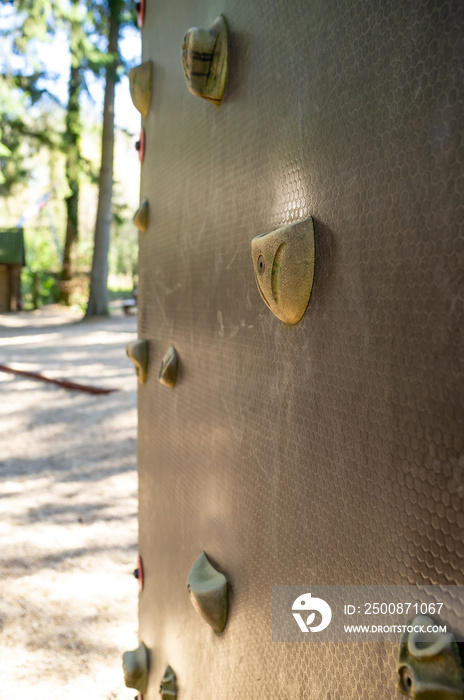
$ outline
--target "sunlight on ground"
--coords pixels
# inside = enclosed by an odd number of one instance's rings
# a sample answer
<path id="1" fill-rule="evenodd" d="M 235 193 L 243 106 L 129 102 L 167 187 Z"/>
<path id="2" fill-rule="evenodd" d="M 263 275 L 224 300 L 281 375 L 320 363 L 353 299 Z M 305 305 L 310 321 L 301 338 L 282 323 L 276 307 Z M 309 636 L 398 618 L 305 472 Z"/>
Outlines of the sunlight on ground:
<path id="1" fill-rule="evenodd" d="M 74 315 L 47 311 L 0 316 L 1 362 L 58 376 L 119 389 L 113 394 L 96 396 L 68 390 L 26 378 L 0 373 L 2 399 L 0 409 L 3 439 L 3 458 L 0 470 L 0 535 L 2 543 L 0 617 L 3 644 L 0 659 L 3 695 L 9 697 L 16 693 L 31 700 L 81 700 L 85 695 L 97 700 L 132 700 L 136 691 L 125 688 L 121 666 L 121 652 L 137 646 L 138 585 L 132 574 L 137 558 L 136 398 L 136 380 L 134 371 L 125 354 L 125 344 L 136 337 L 136 317 L 122 317 L 77 324 Z"/>

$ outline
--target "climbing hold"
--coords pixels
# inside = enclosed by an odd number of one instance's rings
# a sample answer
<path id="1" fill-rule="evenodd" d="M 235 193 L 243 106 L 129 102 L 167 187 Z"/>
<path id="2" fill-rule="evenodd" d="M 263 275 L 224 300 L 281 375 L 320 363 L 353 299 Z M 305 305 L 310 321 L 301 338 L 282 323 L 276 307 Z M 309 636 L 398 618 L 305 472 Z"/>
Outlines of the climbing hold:
<path id="1" fill-rule="evenodd" d="M 172 668 L 168 665 L 166 669 L 160 685 L 160 693 L 162 700 L 171 700 L 177 697 L 177 690 L 176 677 Z"/>
<path id="2" fill-rule="evenodd" d="M 133 688 L 143 694 L 147 691 L 148 683 L 148 650 L 142 641 L 138 648 L 134 650 L 123 653 L 123 661 L 124 679 L 126 687 Z"/>
<path id="3" fill-rule="evenodd" d="M 138 209 L 135 213 L 133 219 L 133 224 L 137 227 L 139 231 L 144 232 L 147 230 L 148 225 L 149 205 L 148 200 L 144 200 L 140 205 Z"/>
<path id="4" fill-rule="evenodd" d="M 163 359 L 159 372 L 159 381 L 167 387 L 174 388 L 177 378 L 179 359 L 178 354 L 175 348 L 172 345 L 168 350 Z"/>
<path id="5" fill-rule="evenodd" d="M 146 383 L 148 368 L 148 341 L 140 339 L 128 343 L 126 347 L 126 353 L 130 360 L 134 363 L 139 383 L 142 384 Z"/>
<path id="6" fill-rule="evenodd" d="M 144 62 L 138 66 L 131 69 L 128 73 L 131 97 L 134 105 L 144 118 L 148 115 L 150 105 L 152 82 L 152 60 Z"/>
<path id="7" fill-rule="evenodd" d="M 314 226 L 312 217 L 303 221 L 285 226 L 269 233 L 259 235 L 252 240 L 252 256 L 256 282 L 263 301 L 278 318 L 288 325 L 293 325 L 300 321 L 306 310 L 312 290 L 314 273 L 315 249 Z"/>
<path id="8" fill-rule="evenodd" d="M 407 626 L 414 631 L 404 633 L 401 639 L 397 670 L 399 677 L 398 686 L 401 693 L 409 698 L 417 700 L 464 700 L 464 668 L 458 645 L 450 632 L 427 632 L 426 629 L 438 629 L 435 622 L 431 617 L 424 615 L 419 615 Z"/>
<path id="9" fill-rule="evenodd" d="M 225 18 L 221 14 L 209 29 L 193 28 L 189 29 L 185 35 L 182 48 L 182 64 L 189 91 L 193 94 L 219 105 L 223 99 L 228 75 L 228 32 Z"/>
<path id="10" fill-rule="evenodd" d="M 204 620 L 217 632 L 222 632 L 226 625 L 228 613 L 228 586 L 226 577 L 214 568 L 203 551 L 195 561 L 188 576 L 187 585 L 192 605 L 200 616 Z"/>

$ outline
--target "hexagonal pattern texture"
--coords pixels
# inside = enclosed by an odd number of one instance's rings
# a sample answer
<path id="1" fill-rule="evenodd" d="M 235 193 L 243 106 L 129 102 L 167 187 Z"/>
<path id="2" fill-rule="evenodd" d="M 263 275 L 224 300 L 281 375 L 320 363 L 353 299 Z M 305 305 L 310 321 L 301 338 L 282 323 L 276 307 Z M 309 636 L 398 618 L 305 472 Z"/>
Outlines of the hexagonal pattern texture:
<path id="1" fill-rule="evenodd" d="M 148 382 L 139 391 L 140 550 L 145 564 L 145 587 L 140 599 L 140 636 L 151 652 L 148 700 L 154 700 L 167 663 L 175 670 L 181 700 L 288 700 L 390 700 L 397 697 L 394 644 L 276 644 L 271 639 L 271 584 L 363 584 L 464 583 L 462 413 L 464 146 L 462 139 L 464 4 L 459 0 L 371 0 L 278 0 L 271 2 L 191 0 L 187 3 L 147 0 L 142 59 L 154 61 L 153 101 L 146 120 L 146 155 L 142 169 L 141 198 L 150 200 L 150 224 L 140 241 L 139 333 L 151 343 Z M 255 284 L 250 248 L 252 237 L 311 215 L 316 224 L 316 266 L 313 294 L 302 322 L 287 328 L 264 306 Z M 208 26 L 222 11 L 230 27 L 230 76 L 224 101 L 219 109 L 193 96 L 186 90 L 180 56 L 183 35 L 190 26 Z M 230 615 L 224 634 L 218 636 L 199 620 L 188 599 L 186 579 L 192 563 L 202 550 L 231 582 Z M 181 360 L 175 390 L 160 386 L 156 372 L 168 347 L 175 345 Z"/>

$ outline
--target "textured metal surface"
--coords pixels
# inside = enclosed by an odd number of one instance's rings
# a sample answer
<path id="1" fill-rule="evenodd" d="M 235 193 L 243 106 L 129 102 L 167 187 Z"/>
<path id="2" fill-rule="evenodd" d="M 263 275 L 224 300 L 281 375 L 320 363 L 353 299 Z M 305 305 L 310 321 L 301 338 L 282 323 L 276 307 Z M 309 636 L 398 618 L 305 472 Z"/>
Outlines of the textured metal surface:
<path id="1" fill-rule="evenodd" d="M 168 662 L 176 671 L 180 698 L 221 700 L 309 698 L 313 700 L 401 698 L 396 687 L 396 646 L 383 644 L 276 644 L 271 641 L 271 584 L 326 584 L 463 583 L 462 379 L 463 145 L 462 141 L 464 5 L 459 1 L 280 0 L 262 4 L 239 0 L 191 0 L 187 3 L 149 1 L 143 33 L 143 60 L 154 60 L 153 102 L 145 121 L 146 148 L 140 196 L 150 200 L 150 223 L 140 242 L 139 333 L 153 348 L 147 384 L 139 389 L 140 549 L 145 564 L 145 587 L 140 600 L 140 634 L 150 651 L 150 682 L 146 700 L 158 697 L 159 680 Z M 256 289 L 249 245 L 255 235 L 310 216 L 314 217 L 316 233 L 315 279 L 310 304 L 300 324 L 288 328 L 267 311 Z M 223 104 L 217 109 L 186 91 L 180 56 L 183 37 L 188 26 L 207 26 L 222 12 L 230 28 L 230 76 Z M 192 561 L 201 550 L 231 580 L 230 613 L 226 631 L 218 637 L 197 618 L 184 585 Z M 175 392 L 159 385 L 157 371 L 167 346 L 175 345 L 182 360 Z"/>

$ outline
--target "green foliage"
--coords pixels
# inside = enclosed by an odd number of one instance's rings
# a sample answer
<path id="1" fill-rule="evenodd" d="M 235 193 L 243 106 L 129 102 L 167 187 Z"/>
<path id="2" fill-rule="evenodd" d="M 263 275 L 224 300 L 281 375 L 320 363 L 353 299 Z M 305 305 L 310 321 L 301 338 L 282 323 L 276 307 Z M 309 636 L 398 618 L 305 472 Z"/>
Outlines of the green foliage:
<path id="1" fill-rule="evenodd" d="M 35 309 L 47 304 L 57 303 L 59 299 L 59 274 L 45 270 L 39 271 L 33 271 L 29 268 L 24 268 L 21 275 L 22 297 L 23 309 L 28 310 Z"/>
<path id="2" fill-rule="evenodd" d="M 97 183 L 98 175 L 94 162 L 82 155 L 81 146 L 83 126 L 81 116 L 82 95 L 87 89 L 87 76 L 93 75 L 103 79 L 108 69 L 114 65 L 113 77 L 117 80 L 124 71 L 125 64 L 118 52 L 107 50 L 110 15 L 117 18 L 121 26 L 136 23 L 133 3 L 122 0 L 13 0 L 7 4 L 8 22 L 3 22 L 0 37 L 4 43 L 4 53 L 0 60 L 0 197 L 17 199 L 21 197 L 33 175 L 31 168 L 43 160 L 44 151 L 54 154 L 59 161 L 59 173 L 50 171 L 50 187 L 69 201 L 73 195 L 75 199 L 68 211 L 77 232 L 80 218 L 76 207 L 82 182 Z M 32 281 L 39 286 L 39 296 L 42 302 L 55 300 L 55 278 L 61 261 L 46 229 L 31 231 L 26 230 L 29 268 L 24 271 L 23 277 L 29 301 L 32 293 Z M 137 234 L 124 207 L 114 203 L 113 239 L 109 255 L 109 270 L 134 276 L 137 268 Z M 58 97 L 53 94 L 53 76 L 48 67 L 42 64 L 38 47 L 44 42 L 53 42 L 58 32 L 66 32 L 69 42 L 71 67 L 68 84 L 68 98 L 65 104 L 60 104 Z M 93 243 L 87 237 L 79 243 L 80 264 L 90 264 Z M 62 241 L 65 237 L 65 230 L 60 222 L 59 235 Z M 42 270 L 55 270 L 47 277 L 41 278 Z M 86 284 L 81 284 L 81 296 L 87 294 Z M 7 57 L 10 48 L 11 60 Z"/>
<path id="3" fill-rule="evenodd" d="M 57 22 L 61 15 L 60 9 L 61 3 L 51 0 L 16 0 L 15 5 L 20 23 L 19 31 L 15 31 L 14 48 L 19 54 L 26 54 L 31 40 L 44 41 L 52 39 L 57 27 Z"/>
<path id="4" fill-rule="evenodd" d="M 35 227 L 29 226 L 25 226 L 25 238 L 26 260 L 28 268 L 33 272 L 44 270 L 58 270 L 61 262 L 59 254 L 55 247 L 49 227 L 43 226 Z"/>
<path id="5" fill-rule="evenodd" d="M 43 1 L 34 4 L 29 17 L 16 12 L 10 15 L 9 27 L 0 32 L 4 45 L 10 45 L 11 51 L 17 55 L 22 55 L 23 61 L 15 60 L 13 69 L 5 52 L 0 65 L 0 118 L 2 126 L 0 133 L 0 196 L 10 196 L 16 185 L 23 183 L 28 179 L 27 159 L 44 145 L 52 149 L 60 146 L 57 134 L 56 101 L 46 88 L 40 84 L 45 74 L 44 68 L 31 51 L 23 55 L 24 49 L 32 39 L 42 39 L 52 30 L 44 20 L 42 9 L 48 2 Z"/>
<path id="6" fill-rule="evenodd" d="M 138 232 L 128 215 L 128 209 L 126 205 L 117 200 L 113 202 L 113 227 L 109 253 L 109 271 L 114 274 L 119 275 L 129 275 L 133 278 L 137 275 L 138 269 Z"/>
<path id="7" fill-rule="evenodd" d="M 57 271 L 60 265 L 60 259 L 59 254 L 54 245 L 49 227 L 43 226 L 25 227 L 26 266 L 22 271 L 21 277 L 22 287 L 23 306 L 27 309 L 37 308 L 45 304 L 56 303 L 59 296 L 59 275 Z"/>

